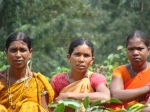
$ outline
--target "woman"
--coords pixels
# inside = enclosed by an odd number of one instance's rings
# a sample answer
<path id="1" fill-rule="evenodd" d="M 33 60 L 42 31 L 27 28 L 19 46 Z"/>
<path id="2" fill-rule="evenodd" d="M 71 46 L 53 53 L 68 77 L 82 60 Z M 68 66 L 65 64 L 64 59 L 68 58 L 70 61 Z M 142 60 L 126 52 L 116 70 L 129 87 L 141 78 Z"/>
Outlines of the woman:
<path id="1" fill-rule="evenodd" d="M 40 73 L 36 73 L 32 72 L 30 68 L 28 66 L 28 60 L 31 58 L 32 54 L 31 41 L 29 37 L 24 33 L 20 32 L 16 32 L 9 36 L 6 42 L 6 50 L 5 48 L 6 55 L 11 66 L 4 70 L 0 71 L 0 110 L 6 112 L 33 112 L 47 112 L 48 110 L 48 104 L 52 102 L 54 96 L 54 92 L 45 76 L 44 76 Z"/>
<path id="2" fill-rule="evenodd" d="M 55 93 L 55 100 L 57 101 L 63 99 L 70 98 L 78 100 L 82 100 L 84 97 L 88 96 L 91 102 L 93 102 L 99 100 L 109 100 L 110 98 L 110 92 L 107 86 L 106 78 L 102 75 L 97 73 L 90 72 L 88 69 L 90 65 L 92 65 L 94 58 L 93 53 L 94 55 L 94 49 L 92 43 L 88 40 L 84 38 L 77 38 L 70 44 L 69 51 L 67 55 L 68 62 L 70 63 L 71 67 L 71 71 L 69 72 L 65 72 L 54 75 L 51 82 L 53 88 Z M 67 112 L 75 112 L 72 110 L 64 110 Z"/>
<path id="3" fill-rule="evenodd" d="M 122 107 L 126 108 L 129 104 L 133 104 L 135 102 L 140 102 L 144 104 L 146 104 L 147 101 L 149 96 L 148 95 L 150 92 L 150 74 L 149 76 L 150 70 L 150 64 L 147 60 L 150 50 L 150 42 L 146 34 L 141 31 L 134 31 L 134 32 L 130 34 L 127 38 L 126 43 L 126 53 L 128 58 L 130 62 L 129 64 L 123 65 L 120 66 L 115 69 L 114 70 L 112 76 L 112 80 L 110 85 L 110 89 L 112 97 L 116 98 L 122 101 L 123 103 L 123 105 L 119 105 L 115 104 L 112 106 L 116 109 L 121 109 Z M 147 109 L 150 109 L 149 107 L 142 109 L 143 112 Z"/>

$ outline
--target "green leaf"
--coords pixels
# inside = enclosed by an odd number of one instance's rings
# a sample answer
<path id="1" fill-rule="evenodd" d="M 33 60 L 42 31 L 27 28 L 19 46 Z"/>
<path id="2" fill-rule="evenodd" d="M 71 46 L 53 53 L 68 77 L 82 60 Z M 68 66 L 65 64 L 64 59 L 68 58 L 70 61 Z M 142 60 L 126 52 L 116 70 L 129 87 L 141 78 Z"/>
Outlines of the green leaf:
<path id="1" fill-rule="evenodd" d="M 73 104 L 68 104 L 67 106 L 76 110 L 77 108 L 81 108 L 79 107 L 77 107 Z"/>
<path id="2" fill-rule="evenodd" d="M 115 110 L 111 108 L 105 108 L 111 112 L 115 112 Z"/>
<path id="3" fill-rule="evenodd" d="M 89 105 L 90 100 L 88 96 L 83 99 L 83 104 L 86 109 Z"/>
<path id="4" fill-rule="evenodd" d="M 133 104 L 130 106 L 129 107 L 128 109 L 127 107 L 128 111 L 133 112 L 135 112 L 142 109 L 143 108 L 148 107 L 144 105 L 139 103 L 134 103 L 136 104 Z"/>
<path id="5" fill-rule="evenodd" d="M 114 103 L 122 104 L 122 103 L 119 99 L 113 98 L 112 98 L 107 102 Z"/>
<path id="6" fill-rule="evenodd" d="M 58 101 L 59 104 L 63 103 L 65 106 L 72 105 L 77 106 L 75 107 L 80 107 L 80 101 L 72 99 L 65 99 Z"/>
<path id="7" fill-rule="evenodd" d="M 58 102 L 54 102 L 48 105 L 50 107 L 58 107 Z"/>
<path id="8" fill-rule="evenodd" d="M 62 104 L 58 104 L 60 105 L 54 109 L 53 112 L 64 112 L 65 108 L 65 106 L 62 102 Z"/>
<path id="9" fill-rule="evenodd" d="M 101 100 L 100 100 L 93 102 L 91 105 L 91 107 L 101 104 Z"/>
<path id="10" fill-rule="evenodd" d="M 100 108 L 100 106 L 93 106 L 95 107 L 91 107 L 87 110 L 90 110 L 90 112 L 92 111 Z M 102 108 L 101 110 L 103 110 Z M 104 108 L 104 107 L 103 106 L 103 108 Z"/>

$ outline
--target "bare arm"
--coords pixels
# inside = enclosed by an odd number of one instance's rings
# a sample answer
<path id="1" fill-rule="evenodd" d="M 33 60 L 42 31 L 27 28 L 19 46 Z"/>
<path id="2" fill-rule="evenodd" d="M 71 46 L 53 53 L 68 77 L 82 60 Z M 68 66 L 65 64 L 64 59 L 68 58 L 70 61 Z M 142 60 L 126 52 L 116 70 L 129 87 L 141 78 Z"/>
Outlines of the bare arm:
<path id="1" fill-rule="evenodd" d="M 116 76 L 113 76 L 112 79 L 110 86 L 111 97 L 112 96 L 114 98 L 116 98 L 122 101 L 123 102 L 127 102 L 135 99 L 149 92 L 149 86 L 146 86 L 148 85 L 139 88 L 133 89 L 124 90 L 124 86 L 123 81 L 120 77 Z"/>
<path id="2" fill-rule="evenodd" d="M 48 101 L 49 97 L 48 99 L 48 94 L 44 94 L 46 95 L 42 95 L 42 99 L 41 97 L 42 101 L 42 107 L 46 110 L 48 110 Z"/>
<path id="3" fill-rule="evenodd" d="M 72 92 L 62 93 L 55 99 L 56 101 L 67 98 L 73 98 L 71 99 L 81 100 L 87 96 L 89 97 L 91 102 L 93 102 L 99 100 L 109 100 L 110 98 L 110 92 L 106 85 L 105 84 L 101 84 L 97 87 L 96 92 L 88 93 L 76 93 Z"/>

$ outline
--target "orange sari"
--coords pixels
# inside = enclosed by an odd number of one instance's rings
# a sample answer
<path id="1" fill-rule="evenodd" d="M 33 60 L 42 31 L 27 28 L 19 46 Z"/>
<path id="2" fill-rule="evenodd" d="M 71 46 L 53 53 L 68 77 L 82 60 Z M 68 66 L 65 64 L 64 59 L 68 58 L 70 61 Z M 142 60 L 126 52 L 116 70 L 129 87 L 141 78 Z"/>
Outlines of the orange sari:
<path id="1" fill-rule="evenodd" d="M 130 89 L 139 88 L 146 85 L 146 84 L 150 82 L 150 74 L 149 76 L 150 71 L 150 67 L 149 67 L 146 69 L 142 71 L 132 78 L 131 79 L 130 74 L 128 70 L 125 65 L 121 65 L 123 66 L 120 66 L 113 71 L 113 76 L 118 76 L 122 78 L 124 82 L 124 89 L 127 90 L 125 89 Z M 123 107 L 125 108 L 129 105 L 135 103 L 133 102 L 138 102 L 138 99 L 135 99 L 135 100 L 125 103 L 121 104 L 123 105 L 115 104 L 114 104 L 110 106 L 117 110 L 121 109 Z M 145 104 L 147 100 L 148 100 L 148 96 L 146 100 L 146 101 L 142 102 L 139 102 Z"/>
<path id="2" fill-rule="evenodd" d="M 54 94 L 53 90 L 45 76 L 39 73 L 33 73 L 33 76 L 28 78 L 29 79 L 23 80 L 25 81 L 18 82 L 10 86 L 11 93 L 12 97 L 12 101 L 13 105 L 12 106 L 9 104 L 8 97 L 8 88 L 0 79 L 0 110 L 2 104 L 8 111 L 8 112 L 41 112 L 48 112 L 41 106 L 42 101 L 41 103 L 42 92 L 46 91 L 49 97 L 49 103 L 53 102 Z M 7 112 L 7 111 L 3 111 L 6 112 Z"/>

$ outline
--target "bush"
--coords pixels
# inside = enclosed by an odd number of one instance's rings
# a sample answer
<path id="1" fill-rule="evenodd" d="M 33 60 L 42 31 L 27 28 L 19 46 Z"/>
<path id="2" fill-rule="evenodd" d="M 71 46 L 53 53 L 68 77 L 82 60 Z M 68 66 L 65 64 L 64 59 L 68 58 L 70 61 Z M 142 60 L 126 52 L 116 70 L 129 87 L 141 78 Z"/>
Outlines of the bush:
<path id="1" fill-rule="evenodd" d="M 6 57 L 5 52 L 0 51 L 0 70 L 5 69 L 8 67 L 9 67 L 7 58 Z"/>
<path id="2" fill-rule="evenodd" d="M 139 103 L 135 103 L 131 105 L 128 106 L 127 109 L 124 109 L 124 108 L 120 110 L 117 111 L 112 109 L 113 108 L 105 108 L 105 106 L 102 106 L 108 103 L 116 103 L 121 104 L 123 103 L 119 100 L 114 98 L 112 98 L 108 101 L 104 100 L 99 100 L 92 103 L 90 103 L 90 101 L 89 97 L 85 97 L 82 101 L 71 99 L 64 99 L 57 102 L 54 102 L 49 105 L 49 107 L 50 107 L 54 108 L 53 112 L 64 112 L 65 108 L 65 106 L 67 106 L 74 109 L 75 111 L 76 112 L 137 112 L 141 110 L 143 108 L 147 106 L 143 106 L 145 105 Z"/>

